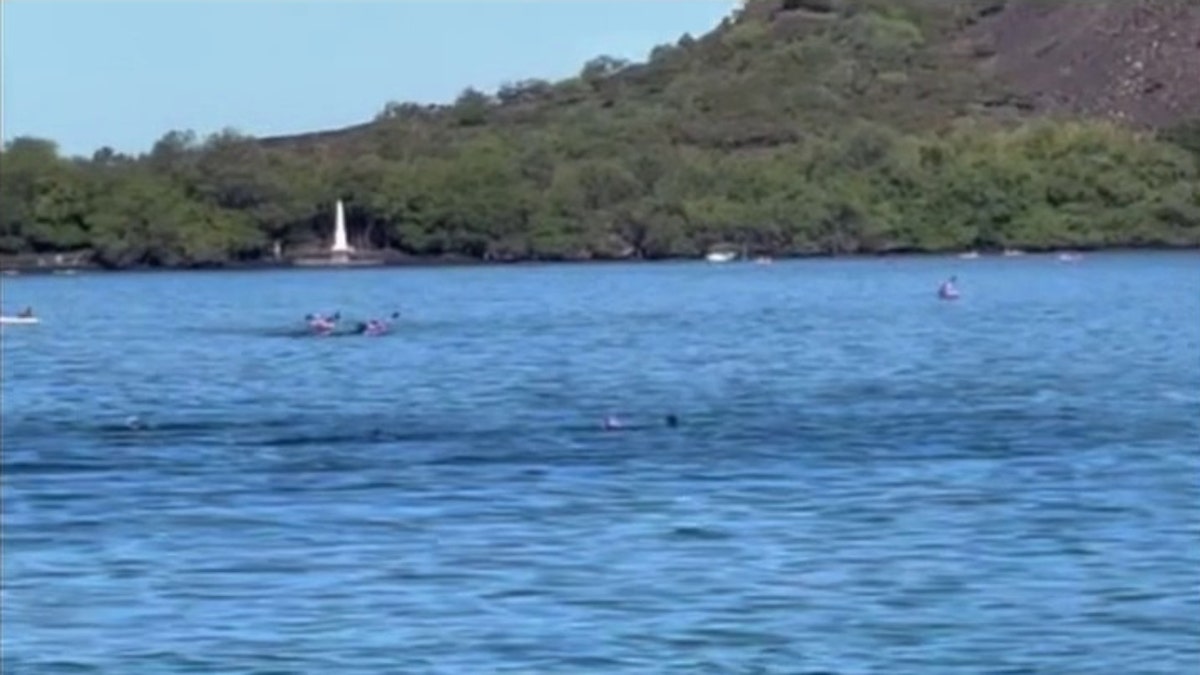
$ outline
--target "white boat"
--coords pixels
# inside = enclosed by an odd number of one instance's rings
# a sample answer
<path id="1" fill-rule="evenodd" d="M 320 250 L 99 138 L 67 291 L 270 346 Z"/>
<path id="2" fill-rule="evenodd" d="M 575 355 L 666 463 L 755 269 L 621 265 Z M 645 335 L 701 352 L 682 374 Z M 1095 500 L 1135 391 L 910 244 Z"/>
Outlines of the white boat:
<path id="1" fill-rule="evenodd" d="M 711 263 L 726 263 L 731 261 L 737 256 L 736 252 L 730 251 L 714 251 L 706 254 L 706 260 Z"/>
<path id="2" fill-rule="evenodd" d="M 957 257 L 963 259 L 976 259 L 980 257 L 980 254 L 976 251 L 970 251 L 962 253 Z"/>
<path id="3" fill-rule="evenodd" d="M 369 254 L 365 256 L 348 242 L 344 204 L 342 200 L 338 199 L 335 206 L 334 233 L 328 256 L 308 255 L 296 258 L 291 261 L 293 265 L 308 267 L 348 267 L 374 266 L 383 264 L 384 260 L 377 255 Z M 276 242 L 275 254 L 277 258 L 283 255 L 282 245 Z"/>
<path id="4" fill-rule="evenodd" d="M 0 324 L 7 325 L 31 325 L 40 323 L 40 319 L 36 317 L 6 316 L 0 316 Z"/>
<path id="5" fill-rule="evenodd" d="M 344 205 L 342 200 L 338 199 L 336 203 L 335 225 L 334 239 L 331 248 L 331 258 L 337 262 L 348 262 L 355 249 L 348 244 L 345 220 Z"/>

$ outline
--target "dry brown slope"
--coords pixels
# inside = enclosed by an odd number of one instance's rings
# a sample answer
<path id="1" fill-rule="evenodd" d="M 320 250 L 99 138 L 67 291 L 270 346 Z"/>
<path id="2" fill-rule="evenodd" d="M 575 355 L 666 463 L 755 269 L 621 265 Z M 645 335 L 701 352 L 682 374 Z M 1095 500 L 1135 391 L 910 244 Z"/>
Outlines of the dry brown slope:
<path id="1" fill-rule="evenodd" d="M 987 55 L 982 67 L 1029 100 L 1038 111 L 1112 118 L 1143 126 L 1161 127 L 1200 116 L 1200 0 L 998 0 L 988 15 L 965 32 L 963 38 L 975 53 Z"/>

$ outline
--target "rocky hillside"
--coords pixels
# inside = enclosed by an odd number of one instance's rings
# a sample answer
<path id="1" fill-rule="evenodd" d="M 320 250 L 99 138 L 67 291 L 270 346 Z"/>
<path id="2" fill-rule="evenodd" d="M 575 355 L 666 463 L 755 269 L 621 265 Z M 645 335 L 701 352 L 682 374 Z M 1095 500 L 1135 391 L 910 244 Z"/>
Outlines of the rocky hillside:
<path id="1" fill-rule="evenodd" d="M 1071 2 L 1036 0 L 998 0 L 985 9 L 983 17 L 954 41 L 959 47 L 980 58 L 983 73 L 998 77 L 1008 88 L 1024 97 L 1039 110 L 1105 117 L 1151 127 L 1166 127 L 1200 115 L 1200 0 L 1076 0 Z"/>

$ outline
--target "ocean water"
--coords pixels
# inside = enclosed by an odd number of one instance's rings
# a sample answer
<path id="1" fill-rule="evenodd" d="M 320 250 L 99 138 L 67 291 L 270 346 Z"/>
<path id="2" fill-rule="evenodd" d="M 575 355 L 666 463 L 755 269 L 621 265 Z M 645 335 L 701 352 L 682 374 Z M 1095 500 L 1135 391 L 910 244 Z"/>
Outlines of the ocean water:
<path id="1" fill-rule="evenodd" d="M 32 304 L 43 323 L 3 327 L 1 668 L 5 674 L 95 673 L 1195 673 L 1200 665 L 1200 254 L 1094 254 L 1075 265 L 1040 256 L 1005 259 L 813 260 L 762 265 L 667 264 L 228 273 L 163 273 L 3 278 L 4 311 Z M 350 318 L 403 312 L 395 333 L 382 337 L 311 338 L 298 331 L 307 312 L 335 310 Z M 958 273 L 963 300 L 946 304 L 933 298 L 938 281 Z M 626 428 L 603 431 L 604 416 L 619 416 Z"/>

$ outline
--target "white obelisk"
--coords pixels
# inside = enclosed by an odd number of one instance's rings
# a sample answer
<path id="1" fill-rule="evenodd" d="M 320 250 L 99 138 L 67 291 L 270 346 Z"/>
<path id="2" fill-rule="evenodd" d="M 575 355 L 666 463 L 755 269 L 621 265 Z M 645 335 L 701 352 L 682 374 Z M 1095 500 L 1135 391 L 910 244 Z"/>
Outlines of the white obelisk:
<path id="1" fill-rule="evenodd" d="M 331 256 L 337 261 L 347 261 L 354 249 L 348 244 L 345 223 L 344 206 L 342 200 L 338 199 L 336 206 L 336 214 L 334 238 L 333 244 L 331 248 Z"/>

